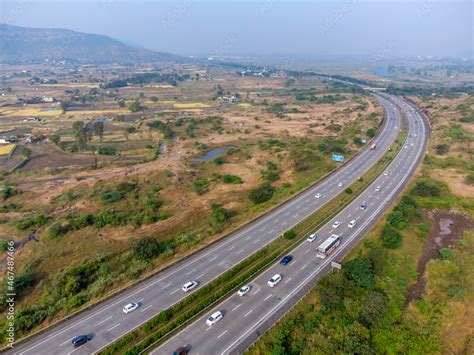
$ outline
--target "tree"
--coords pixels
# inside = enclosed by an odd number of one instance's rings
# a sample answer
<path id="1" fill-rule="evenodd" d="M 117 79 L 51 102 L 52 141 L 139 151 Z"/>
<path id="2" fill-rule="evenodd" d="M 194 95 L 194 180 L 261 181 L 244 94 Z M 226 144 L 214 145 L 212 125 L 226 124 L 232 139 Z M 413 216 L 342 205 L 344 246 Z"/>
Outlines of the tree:
<path id="1" fill-rule="evenodd" d="M 449 149 L 449 146 L 446 144 L 439 144 L 435 146 L 436 154 L 440 155 L 444 155 L 444 154 L 448 153 Z"/>
<path id="2" fill-rule="evenodd" d="M 249 195 L 249 199 L 255 204 L 257 204 L 265 202 L 271 199 L 274 193 L 275 189 L 276 188 L 272 187 L 269 183 L 265 183 L 250 191 Z"/>
<path id="3" fill-rule="evenodd" d="M 373 288 L 375 283 L 372 261 L 368 258 L 360 257 L 348 261 L 343 263 L 343 270 L 345 275 L 348 279 L 353 281 L 358 286 L 362 288 Z"/>
<path id="4" fill-rule="evenodd" d="M 136 99 L 133 103 L 129 105 L 129 109 L 131 112 L 135 112 L 142 111 L 144 108 L 140 103 L 138 99 Z"/>
<path id="5" fill-rule="evenodd" d="M 20 150 L 20 155 L 25 159 L 29 159 L 31 156 L 31 150 L 27 148 L 26 149 L 25 147 Z"/>
<path id="6" fill-rule="evenodd" d="M 119 107 L 121 108 L 125 108 L 126 106 L 126 102 L 124 100 L 120 100 L 117 102 Z"/>
<path id="7" fill-rule="evenodd" d="M 151 259 L 157 256 L 161 253 L 162 249 L 158 241 L 154 238 L 146 236 L 138 240 L 131 241 L 131 247 L 133 255 L 136 259 L 146 261 Z"/>
<path id="8" fill-rule="evenodd" d="M 366 134 L 369 138 L 373 138 L 376 134 L 376 130 L 374 128 L 370 128 L 366 130 Z"/>
<path id="9" fill-rule="evenodd" d="M 95 122 L 93 126 L 94 134 L 98 136 L 100 141 L 101 142 L 102 142 L 104 131 L 104 123 L 101 121 L 97 121 L 99 122 Z"/>
<path id="10" fill-rule="evenodd" d="M 59 135 L 55 133 L 56 134 L 52 134 L 49 138 L 49 139 L 53 144 L 58 145 L 60 142 L 61 141 L 61 137 Z"/>
<path id="11" fill-rule="evenodd" d="M 154 103 L 158 102 L 159 98 L 157 96 L 153 96 L 149 98 L 151 99 L 150 100 Z"/>
<path id="12" fill-rule="evenodd" d="M 124 135 L 127 141 L 129 140 L 129 134 L 134 133 L 137 131 L 135 127 L 127 127 L 124 132 Z"/>
<path id="13" fill-rule="evenodd" d="M 62 101 L 60 103 L 60 107 L 63 115 L 67 110 L 68 106 L 67 103 L 66 103 Z"/>
<path id="14" fill-rule="evenodd" d="M 361 319 L 366 325 L 370 326 L 376 323 L 381 317 L 387 309 L 388 303 L 387 296 L 383 293 L 378 291 L 371 291 L 366 295 L 364 300 L 363 305 L 361 312 Z"/>
<path id="15" fill-rule="evenodd" d="M 400 233 L 394 228 L 389 225 L 385 225 L 381 233 L 382 243 L 383 241 L 383 246 L 390 249 L 394 249 L 400 247 L 402 242 L 402 237 Z"/>
<path id="16" fill-rule="evenodd" d="M 230 217 L 230 213 L 219 204 L 214 202 L 211 206 L 212 210 L 210 217 L 210 223 L 213 229 L 217 230 L 221 229 L 222 225 L 226 223 Z"/>
<path id="17" fill-rule="evenodd" d="M 74 133 L 76 141 L 77 141 L 79 150 L 85 150 L 87 145 L 87 135 L 84 123 L 83 121 L 75 121 L 72 126 Z"/>

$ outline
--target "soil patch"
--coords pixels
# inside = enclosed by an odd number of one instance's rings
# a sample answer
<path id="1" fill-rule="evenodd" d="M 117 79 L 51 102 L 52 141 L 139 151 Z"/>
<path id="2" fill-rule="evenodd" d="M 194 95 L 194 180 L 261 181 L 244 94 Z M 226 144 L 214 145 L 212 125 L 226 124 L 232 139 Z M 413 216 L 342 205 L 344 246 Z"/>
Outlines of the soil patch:
<path id="1" fill-rule="evenodd" d="M 422 210 L 423 219 L 427 219 L 433 221 L 422 253 L 417 265 L 417 273 L 418 275 L 417 282 L 410 287 L 406 297 L 405 305 L 408 305 L 412 300 L 421 299 L 426 283 L 424 276 L 426 265 L 430 260 L 440 258 L 440 254 L 439 249 L 446 248 L 454 249 L 456 246 L 456 240 L 462 235 L 465 230 L 474 228 L 474 221 L 465 215 L 455 211 L 436 210 L 430 211 Z"/>

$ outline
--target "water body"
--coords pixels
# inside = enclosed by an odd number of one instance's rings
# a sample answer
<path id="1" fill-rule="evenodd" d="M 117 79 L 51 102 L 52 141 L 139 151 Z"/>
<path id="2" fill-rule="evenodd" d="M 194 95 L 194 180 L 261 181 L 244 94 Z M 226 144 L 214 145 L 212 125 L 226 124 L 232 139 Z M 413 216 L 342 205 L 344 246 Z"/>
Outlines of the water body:
<path id="1" fill-rule="evenodd" d="M 200 161 L 207 161 L 225 153 L 225 149 L 221 148 L 216 148 L 210 151 L 209 151 L 203 155 L 198 157 L 193 158 L 193 160 Z"/>

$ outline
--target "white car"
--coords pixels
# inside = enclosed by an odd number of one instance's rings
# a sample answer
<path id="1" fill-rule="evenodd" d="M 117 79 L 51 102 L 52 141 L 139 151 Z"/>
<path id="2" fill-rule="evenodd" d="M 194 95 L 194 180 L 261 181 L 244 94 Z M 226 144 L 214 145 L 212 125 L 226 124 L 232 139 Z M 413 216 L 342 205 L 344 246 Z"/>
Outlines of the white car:
<path id="1" fill-rule="evenodd" d="M 411 143 L 411 146 L 414 146 L 414 143 Z"/>
<path id="2" fill-rule="evenodd" d="M 348 228 L 353 228 L 356 224 L 356 220 L 351 220 L 348 224 Z"/>
<path id="3" fill-rule="evenodd" d="M 381 188 L 381 187 L 379 184 L 375 189 L 376 192 L 379 192 Z"/>
<path id="4" fill-rule="evenodd" d="M 278 284 L 281 280 L 282 278 L 280 274 L 277 274 L 273 275 L 267 283 L 267 284 L 269 287 L 273 287 Z"/>
<path id="5" fill-rule="evenodd" d="M 244 286 L 240 288 L 237 294 L 240 296 L 244 296 L 246 294 L 250 291 L 251 287 L 250 285 L 244 285 Z"/>
<path id="6" fill-rule="evenodd" d="M 198 283 L 195 281 L 191 281 L 189 282 L 188 282 L 182 286 L 182 290 L 185 292 L 186 292 L 190 291 L 196 287 L 197 287 Z"/>
<path id="7" fill-rule="evenodd" d="M 206 324 L 209 326 L 211 326 L 215 324 L 223 318 L 223 315 L 221 311 L 216 311 L 206 320 Z"/>
<path id="8" fill-rule="evenodd" d="M 139 304 L 134 302 L 128 304 L 123 307 L 123 311 L 126 315 L 127 314 L 131 312 L 132 312 L 138 308 L 139 308 Z"/>
<path id="9" fill-rule="evenodd" d="M 311 243 L 316 240 L 317 237 L 316 234 L 311 234 L 307 239 L 308 242 Z"/>
<path id="10" fill-rule="evenodd" d="M 340 187 L 344 186 L 343 185 L 342 181 L 341 183 L 340 181 L 337 186 Z"/>
<path id="11" fill-rule="evenodd" d="M 315 198 L 319 199 L 320 198 L 323 196 L 319 193 L 318 192 L 315 196 Z"/>
<path id="12" fill-rule="evenodd" d="M 335 229 L 339 227 L 341 223 L 340 221 L 335 221 L 332 226 L 333 229 Z"/>
<path id="13" fill-rule="evenodd" d="M 383 175 L 386 176 L 390 175 L 389 174 L 388 170 L 387 172 L 386 170 Z"/>

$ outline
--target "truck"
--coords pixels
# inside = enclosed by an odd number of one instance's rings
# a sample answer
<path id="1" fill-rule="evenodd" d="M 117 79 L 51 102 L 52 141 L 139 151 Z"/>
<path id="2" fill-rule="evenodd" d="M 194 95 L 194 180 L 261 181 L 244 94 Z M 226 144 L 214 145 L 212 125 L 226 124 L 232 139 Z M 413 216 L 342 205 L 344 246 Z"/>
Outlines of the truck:
<path id="1" fill-rule="evenodd" d="M 375 142 L 374 144 L 372 144 L 370 149 L 373 150 L 375 150 L 376 146 Z"/>

